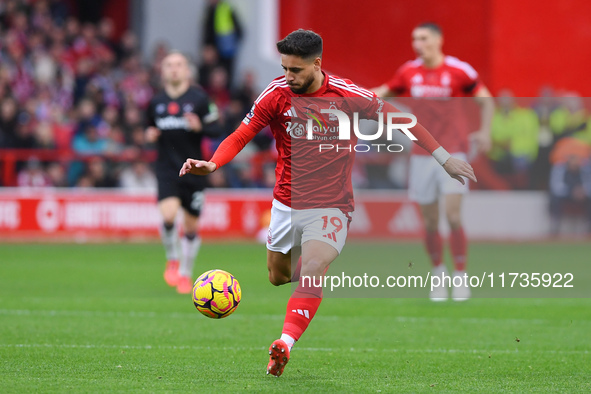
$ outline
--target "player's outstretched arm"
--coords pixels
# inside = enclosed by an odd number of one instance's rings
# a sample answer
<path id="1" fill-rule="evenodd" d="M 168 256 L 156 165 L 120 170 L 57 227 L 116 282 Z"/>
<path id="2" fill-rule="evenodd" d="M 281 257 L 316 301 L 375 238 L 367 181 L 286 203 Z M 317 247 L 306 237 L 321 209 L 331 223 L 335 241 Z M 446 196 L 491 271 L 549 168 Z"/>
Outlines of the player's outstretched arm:
<path id="1" fill-rule="evenodd" d="M 179 175 L 181 177 L 187 174 L 202 175 L 207 175 L 215 171 L 217 167 L 215 163 L 207 161 L 199 160 L 188 158 L 185 162 L 180 170 Z"/>
<path id="2" fill-rule="evenodd" d="M 477 182 L 473 169 L 470 164 L 454 157 L 450 157 L 442 166 L 451 177 L 457 180 L 463 184 L 465 184 L 463 177 L 465 177 L 475 182 Z"/>
<path id="3" fill-rule="evenodd" d="M 188 158 L 179 172 L 179 176 L 183 176 L 186 174 L 207 175 L 226 164 L 233 159 L 256 134 L 256 132 L 251 130 L 242 123 L 235 131 L 222 141 L 210 161 L 205 161 L 192 159 Z"/>

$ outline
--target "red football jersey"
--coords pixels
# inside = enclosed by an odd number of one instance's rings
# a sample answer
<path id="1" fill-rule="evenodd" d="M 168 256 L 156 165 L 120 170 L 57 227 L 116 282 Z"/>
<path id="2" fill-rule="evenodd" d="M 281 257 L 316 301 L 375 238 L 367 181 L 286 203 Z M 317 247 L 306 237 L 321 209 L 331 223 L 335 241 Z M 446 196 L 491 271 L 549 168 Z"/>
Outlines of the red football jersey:
<path id="1" fill-rule="evenodd" d="M 314 140 L 307 140 L 305 124 L 300 117 L 320 98 L 358 98 L 362 101 L 350 100 L 355 103 L 363 103 L 348 110 L 359 112 L 363 119 L 373 119 L 382 109 L 384 103 L 372 92 L 357 86 L 350 81 L 324 73 L 325 78 L 322 87 L 312 94 L 295 94 L 289 88 L 284 77 L 279 77 L 272 81 L 256 100 L 251 110 L 242 122 L 255 134 L 268 124 L 274 135 L 278 152 L 274 198 L 286 205 L 296 209 L 337 208 L 345 212 L 352 212 L 354 208 L 351 174 L 355 151 L 346 149 L 358 142 L 355 134 L 351 133 L 351 140 L 338 140 L 335 133 L 339 123 L 327 116 L 322 117 L 324 122 L 329 119 L 321 133 L 315 133 Z M 344 148 L 340 150 L 332 149 L 319 153 L 319 144 L 323 142 Z"/>
<path id="2" fill-rule="evenodd" d="M 451 153 L 468 152 L 469 148 L 469 135 L 471 131 L 468 125 L 468 110 L 469 104 L 464 97 L 472 96 L 483 86 L 476 71 L 469 64 L 451 56 L 445 56 L 444 61 L 441 65 L 433 69 L 425 67 L 421 58 L 406 62 L 400 67 L 392 79 L 387 83 L 387 87 L 398 96 L 403 97 L 424 98 L 424 100 L 403 100 L 403 103 L 409 105 L 420 123 L 424 125 L 435 138 Z M 430 154 L 421 148 L 415 148 L 412 153 L 423 155 Z M 452 98 L 452 100 L 441 100 Z"/>

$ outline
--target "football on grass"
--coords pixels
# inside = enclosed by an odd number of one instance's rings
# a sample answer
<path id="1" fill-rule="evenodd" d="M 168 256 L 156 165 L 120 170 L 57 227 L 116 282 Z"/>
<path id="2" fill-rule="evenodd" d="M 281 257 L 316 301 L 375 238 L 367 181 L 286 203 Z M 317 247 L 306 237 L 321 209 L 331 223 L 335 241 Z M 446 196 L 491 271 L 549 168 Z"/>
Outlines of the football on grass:
<path id="1" fill-rule="evenodd" d="M 193 301 L 195 306 L 199 312 L 208 317 L 216 319 L 225 318 L 234 312 L 238 306 L 241 299 L 241 291 L 240 284 L 234 276 L 224 270 L 215 269 L 203 273 L 195 282 L 193 288 Z"/>

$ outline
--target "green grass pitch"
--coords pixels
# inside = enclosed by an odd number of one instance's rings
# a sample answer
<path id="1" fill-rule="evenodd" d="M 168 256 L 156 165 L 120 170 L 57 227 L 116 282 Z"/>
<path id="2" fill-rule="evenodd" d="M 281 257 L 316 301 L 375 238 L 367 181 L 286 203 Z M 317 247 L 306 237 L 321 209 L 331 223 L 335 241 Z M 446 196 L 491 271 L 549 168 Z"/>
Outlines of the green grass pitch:
<path id="1" fill-rule="evenodd" d="M 265 260 L 266 250 L 261 244 L 204 244 L 195 271 L 222 268 L 235 275 L 242 285 L 243 301 L 233 316 L 220 320 L 207 319 L 195 310 L 189 296 L 180 296 L 162 281 L 163 253 L 160 244 L 50 245 L 0 244 L 0 392 L 98 392 L 121 391 L 240 392 L 244 391 L 295 392 L 428 392 L 432 391 L 531 392 L 591 392 L 591 303 L 589 299 L 472 299 L 463 303 L 433 303 L 426 299 L 397 299 L 325 298 L 314 321 L 294 349 L 290 362 L 280 379 L 265 375 L 268 345 L 279 336 L 290 286 L 276 288 L 268 283 Z M 547 259 L 555 252 L 589 260 L 591 244 L 548 244 L 523 245 L 471 244 L 471 260 L 473 265 L 495 265 L 518 253 L 533 261 Z M 421 244 L 397 244 L 397 259 L 427 266 Z"/>

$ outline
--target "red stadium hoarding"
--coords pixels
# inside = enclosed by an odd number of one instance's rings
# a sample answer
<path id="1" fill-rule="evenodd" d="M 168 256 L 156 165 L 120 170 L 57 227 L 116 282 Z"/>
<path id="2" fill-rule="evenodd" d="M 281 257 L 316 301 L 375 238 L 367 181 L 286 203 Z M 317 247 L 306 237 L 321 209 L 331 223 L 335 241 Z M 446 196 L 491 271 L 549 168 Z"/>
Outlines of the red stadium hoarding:
<path id="1" fill-rule="evenodd" d="M 591 59 L 591 51 L 583 50 L 591 39 L 589 24 L 591 2 L 584 0 L 566 0 L 541 4 L 538 0 L 509 1 L 501 0 L 468 1 L 462 0 L 425 0 L 417 1 L 395 0 L 377 0 L 361 3 L 355 0 L 326 1 L 301 0 L 280 2 L 278 40 L 298 28 L 312 29 L 321 35 L 324 41 L 323 67 L 340 76 L 348 78 L 365 87 L 377 86 L 389 80 L 400 65 L 416 57 L 411 46 L 411 32 L 418 23 L 430 21 L 442 26 L 444 37 L 443 52 L 467 62 L 478 71 L 482 79 L 494 95 L 504 88 L 510 88 L 517 97 L 536 97 L 541 87 L 548 85 L 560 91 L 574 91 L 585 97 L 591 96 L 591 88 L 586 67 Z"/>
<path id="2" fill-rule="evenodd" d="M 5 241 L 16 240 L 74 240 L 79 242 L 109 239 L 157 239 L 160 218 L 152 193 L 132 194 L 120 191 L 21 189 L 0 190 L 0 238 Z M 216 190 L 207 192 L 205 206 L 200 222 L 201 232 L 204 238 L 217 239 L 265 239 L 272 199 L 270 191 L 243 191 L 237 192 Z M 357 199 L 357 206 L 349 237 L 362 239 L 415 238 L 422 234 L 422 223 L 417 206 L 407 201 L 404 194 L 361 193 Z"/>

